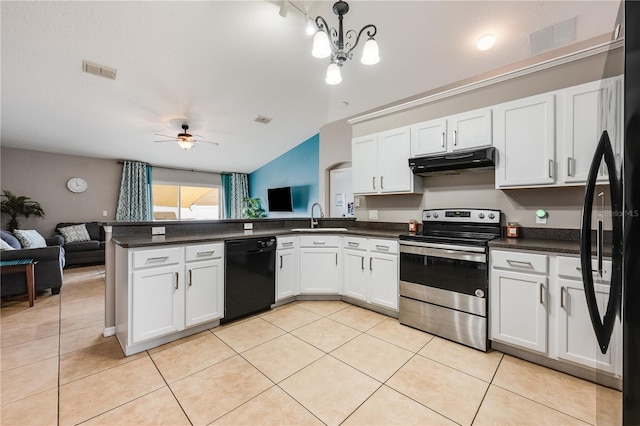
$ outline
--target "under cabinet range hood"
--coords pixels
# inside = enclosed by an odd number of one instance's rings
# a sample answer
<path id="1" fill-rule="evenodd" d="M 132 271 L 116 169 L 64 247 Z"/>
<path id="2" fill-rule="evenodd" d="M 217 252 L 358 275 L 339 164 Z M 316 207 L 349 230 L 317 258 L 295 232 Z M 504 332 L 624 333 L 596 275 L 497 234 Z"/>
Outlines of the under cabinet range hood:
<path id="1" fill-rule="evenodd" d="M 472 171 L 479 171 L 491 169 L 495 168 L 495 148 L 493 147 L 479 149 L 418 157 L 409 159 L 409 166 L 415 175 L 424 176 L 431 176 L 441 174 L 454 174 Z"/>

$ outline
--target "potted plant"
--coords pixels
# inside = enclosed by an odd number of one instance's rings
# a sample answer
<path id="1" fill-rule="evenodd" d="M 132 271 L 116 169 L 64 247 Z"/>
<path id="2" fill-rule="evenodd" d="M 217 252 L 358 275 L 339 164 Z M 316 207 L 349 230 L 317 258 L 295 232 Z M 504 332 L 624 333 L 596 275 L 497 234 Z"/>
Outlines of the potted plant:
<path id="1" fill-rule="evenodd" d="M 265 211 L 261 206 L 261 202 L 260 198 L 254 197 L 245 197 L 244 200 L 246 206 L 245 209 L 245 216 L 248 218 L 261 218 L 266 217 Z"/>
<path id="2" fill-rule="evenodd" d="M 19 228 L 20 224 L 17 219 L 19 215 L 27 218 L 30 216 L 41 218 L 46 215 L 38 202 L 32 200 L 28 197 L 22 196 L 18 196 L 7 190 L 3 190 L 3 194 L 0 196 L 4 198 L 0 203 L 2 213 L 6 213 L 10 216 L 10 220 L 7 224 L 6 228 L 9 232 Z"/>

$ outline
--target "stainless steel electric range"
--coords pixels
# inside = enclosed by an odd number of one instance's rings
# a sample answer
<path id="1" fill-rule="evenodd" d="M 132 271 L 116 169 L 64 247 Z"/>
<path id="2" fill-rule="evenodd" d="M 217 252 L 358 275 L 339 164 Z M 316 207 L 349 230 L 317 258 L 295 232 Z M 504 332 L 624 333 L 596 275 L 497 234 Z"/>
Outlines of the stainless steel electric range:
<path id="1" fill-rule="evenodd" d="M 483 351 L 488 347 L 487 323 L 488 293 L 488 242 L 501 236 L 500 211 L 483 209 L 439 209 L 422 211 L 422 233 L 400 235 L 400 290 L 399 319 L 401 323 Z"/>

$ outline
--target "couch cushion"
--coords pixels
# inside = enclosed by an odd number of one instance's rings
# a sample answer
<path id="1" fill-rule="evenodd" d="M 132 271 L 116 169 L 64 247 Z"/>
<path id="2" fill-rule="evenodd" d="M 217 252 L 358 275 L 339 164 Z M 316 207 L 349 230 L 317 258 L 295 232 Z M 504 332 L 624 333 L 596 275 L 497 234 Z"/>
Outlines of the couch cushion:
<path id="1" fill-rule="evenodd" d="M 75 225 L 79 225 L 84 224 L 89 235 L 91 240 L 96 240 L 100 241 L 104 240 L 104 233 L 102 227 L 96 222 L 78 222 L 74 223 L 58 223 L 56 227 L 59 231 L 60 228 Z"/>
<path id="2" fill-rule="evenodd" d="M 21 249 L 22 247 L 19 241 L 14 235 L 7 231 L 1 230 L 0 231 L 0 238 L 7 243 L 12 247 L 15 249 Z"/>
<path id="3" fill-rule="evenodd" d="M 35 230 L 22 230 L 18 229 L 14 231 L 14 235 L 18 238 L 23 248 L 38 248 L 47 247 L 46 242 L 44 238 Z"/>
<path id="4" fill-rule="evenodd" d="M 0 239 L 0 250 L 17 250 L 9 244 L 9 243 L 2 239 Z"/>
<path id="5" fill-rule="evenodd" d="M 81 251 L 96 250 L 100 249 L 100 241 L 90 240 L 92 241 L 77 242 L 73 243 L 65 243 L 65 251 L 69 253 L 77 252 Z"/>
<path id="6" fill-rule="evenodd" d="M 69 243 L 89 241 L 91 240 L 85 224 L 80 224 L 78 225 L 74 225 L 58 228 L 58 231 L 61 233 L 65 240 L 65 243 Z"/>

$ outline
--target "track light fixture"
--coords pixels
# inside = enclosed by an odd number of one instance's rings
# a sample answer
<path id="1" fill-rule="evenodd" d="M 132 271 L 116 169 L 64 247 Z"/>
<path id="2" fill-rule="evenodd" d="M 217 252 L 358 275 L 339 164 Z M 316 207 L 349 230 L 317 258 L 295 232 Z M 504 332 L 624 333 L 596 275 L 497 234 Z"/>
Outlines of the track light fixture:
<path id="1" fill-rule="evenodd" d="M 348 30 L 345 34 L 343 31 L 343 17 L 349 10 L 349 5 L 344 1 L 340 0 L 333 5 L 333 12 L 337 15 L 339 20 L 338 29 L 330 28 L 324 18 L 320 16 L 316 17 L 317 32 L 314 37 L 312 55 L 317 58 L 322 58 L 331 57 L 331 62 L 328 67 L 326 77 L 326 83 L 332 85 L 339 84 L 342 80 L 340 69 L 347 59 L 352 59 L 353 51 L 358 44 L 362 34 L 366 31 L 368 38 L 364 46 L 361 61 L 363 64 L 372 65 L 379 62 L 379 49 L 374 37 L 377 33 L 377 29 L 375 25 L 369 24 L 363 27 L 357 34 L 355 30 Z"/>

